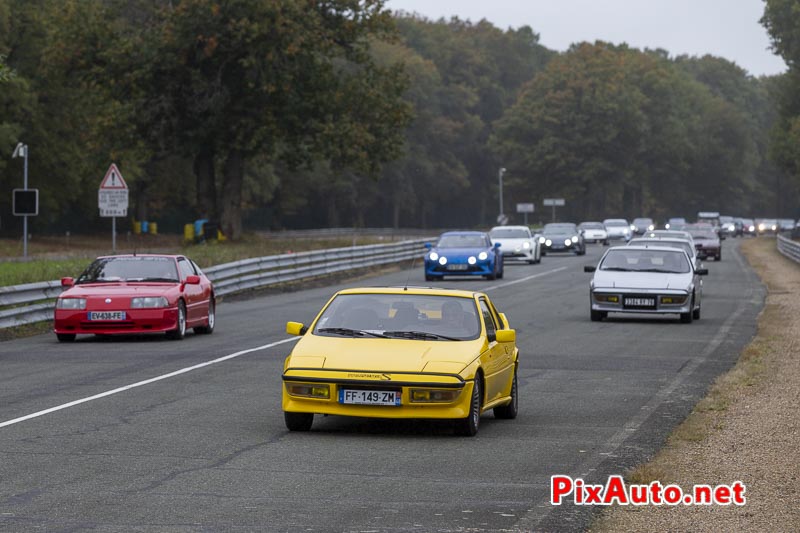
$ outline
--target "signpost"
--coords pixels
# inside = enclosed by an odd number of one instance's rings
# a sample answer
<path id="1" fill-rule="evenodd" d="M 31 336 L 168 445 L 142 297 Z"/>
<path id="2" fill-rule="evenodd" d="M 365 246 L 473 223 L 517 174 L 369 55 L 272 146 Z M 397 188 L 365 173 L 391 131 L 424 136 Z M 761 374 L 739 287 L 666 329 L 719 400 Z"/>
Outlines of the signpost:
<path id="1" fill-rule="evenodd" d="M 129 192 L 128 187 L 119 170 L 113 162 L 106 173 L 100 185 L 98 192 L 98 205 L 101 217 L 112 217 L 112 251 L 116 252 L 116 217 L 126 217 L 129 203 Z"/>
<path id="2" fill-rule="evenodd" d="M 555 210 L 556 206 L 565 206 L 565 199 L 561 198 L 554 199 L 552 198 L 550 199 L 544 199 L 543 204 L 545 206 L 552 206 L 552 222 L 556 222 Z"/>
<path id="3" fill-rule="evenodd" d="M 535 203 L 516 203 L 516 209 L 517 213 L 524 213 L 524 224 L 528 226 L 528 219 L 527 217 L 528 213 L 535 213 Z"/>
<path id="4" fill-rule="evenodd" d="M 38 189 L 28 191 L 28 146 L 20 141 L 16 146 L 11 158 L 24 157 L 24 178 L 23 189 L 15 189 L 13 192 L 13 214 L 19 216 L 23 216 L 23 257 L 27 258 L 28 224 L 27 216 L 34 216 L 38 215 Z M 32 199 L 34 203 L 33 207 L 29 204 Z M 31 192 L 36 196 L 31 198 Z M 20 210 L 16 209 L 19 204 Z"/>

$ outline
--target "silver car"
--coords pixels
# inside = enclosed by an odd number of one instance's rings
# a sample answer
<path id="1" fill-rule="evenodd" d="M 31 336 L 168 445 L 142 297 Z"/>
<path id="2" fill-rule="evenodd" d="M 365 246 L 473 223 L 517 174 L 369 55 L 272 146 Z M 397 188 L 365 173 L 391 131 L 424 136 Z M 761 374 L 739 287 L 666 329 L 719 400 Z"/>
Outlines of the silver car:
<path id="1" fill-rule="evenodd" d="M 595 273 L 590 285 L 590 317 L 592 321 L 600 321 L 611 312 L 659 314 L 679 314 L 681 322 L 688 323 L 700 318 L 702 295 L 702 285 L 699 277 L 708 273 L 707 269 L 694 267 L 689 256 L 684 250 L 666 247 L 644 246 L 613 247 L 605 253 L 597 266 L 585 266 L 583 271 Z"/>
<path id="2" fill-rule="evenodd" d="M 607 236 L 609 240 L 622 240 L 629 241 L 632 237 L 632 230 L 629 223 L 626 219 L 605 219 L 603 222 L 607 232 Z"/>
<path id="3" fill-rule="evenodd" d="M 496 226 L 491 229 L 489 233 L 490 238 L 493 243 L 501 243 L 501 250 L 504 261 L 512 260 L 516 259 L 526 261 L 529 265 L 541 262 L 541 249 L 539 241 L 531 232 L 528 226 Z"/>

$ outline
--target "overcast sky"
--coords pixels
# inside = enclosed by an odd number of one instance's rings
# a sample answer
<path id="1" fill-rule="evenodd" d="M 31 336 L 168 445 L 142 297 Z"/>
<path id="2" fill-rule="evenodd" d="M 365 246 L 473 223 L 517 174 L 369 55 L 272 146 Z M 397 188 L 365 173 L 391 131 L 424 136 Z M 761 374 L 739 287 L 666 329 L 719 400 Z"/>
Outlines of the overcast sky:
<path id="1" fill-rule="evenodd" d="M 765 29 L 759 22 L 764 10 L 764 0 L 386 0 L 388 9 L 418 13 L 432 19 L 456 15 L 460 18 L 475 21 L 485 18 L 502 29 L 527 25 L 540 35 L 541 44 L 551 49 L 563 51 L 573 42 L 602 40 L 617 43 L 625 42 L 637 48 L 663 48 L 673 56 L 684 54 L 700 56 L 710 54 L 731 60 L 753 75 L 776 74 L 786 70 L 785 62 L 768 49 L 770 43 Z"/>

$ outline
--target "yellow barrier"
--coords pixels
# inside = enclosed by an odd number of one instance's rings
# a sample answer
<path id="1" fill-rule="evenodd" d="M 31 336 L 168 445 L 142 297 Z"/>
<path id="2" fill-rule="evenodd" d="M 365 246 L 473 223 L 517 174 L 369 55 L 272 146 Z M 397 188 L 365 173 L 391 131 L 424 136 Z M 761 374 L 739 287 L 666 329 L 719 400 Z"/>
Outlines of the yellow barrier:
<path id="1" fill-rule="evenodd" d="M 154 235 L 158 234 L 157 229 L 157 223 L 155 222 L 151 222 L 150 221 L 148 231 L 149 229 L 149 234 Z"/>
<path id="2" fill-rule="evenodd" d="M 139 235 L 137 234 L 141 234 L 141 222 L 139 221 L 134 221 L 133 224 L 133 233 Z"/>
<path id="3" fill-rule="evenodd" d="M 187 242 L 193 242 L 194 240 L 195 234 L 194 225 L 190 223 L 191 224 L 185 224 L 184 227 L 184 241 Z"/>

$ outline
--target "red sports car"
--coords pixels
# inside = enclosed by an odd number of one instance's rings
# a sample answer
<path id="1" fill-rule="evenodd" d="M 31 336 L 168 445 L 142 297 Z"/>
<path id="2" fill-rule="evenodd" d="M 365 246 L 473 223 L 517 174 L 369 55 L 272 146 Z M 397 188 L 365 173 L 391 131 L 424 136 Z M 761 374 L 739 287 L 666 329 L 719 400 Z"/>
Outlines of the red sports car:
<path id="1" fill-rule="evenodd" d="M 215 323 L 215 296 L 212 283 L 192 260 L 180 255 L 138 255 L 99 256 L 76 280 L 68 277 L 62 279 L 62 286 L 66 288 L 56 301 L 54 328 L 58 340 L 64 342 L 73 341 L 77 334 L 119 334 L 165 332 L 168 338 L 181 340 L 189 327 L 194 329 L 195 333 L 209 334 L 213 332 Z"/>

